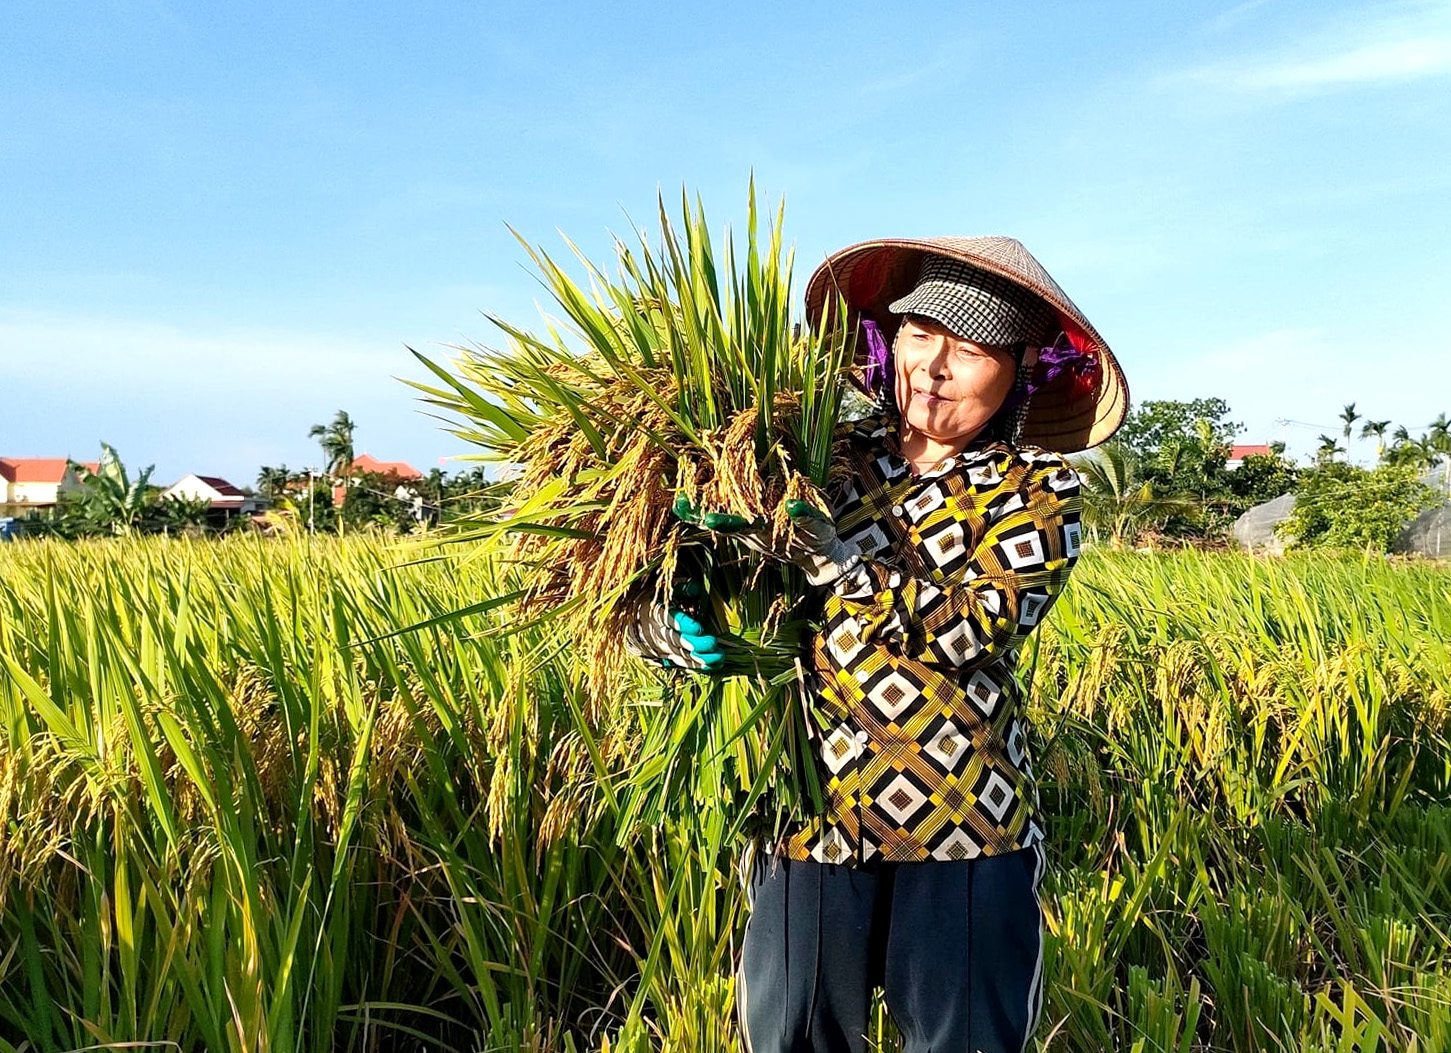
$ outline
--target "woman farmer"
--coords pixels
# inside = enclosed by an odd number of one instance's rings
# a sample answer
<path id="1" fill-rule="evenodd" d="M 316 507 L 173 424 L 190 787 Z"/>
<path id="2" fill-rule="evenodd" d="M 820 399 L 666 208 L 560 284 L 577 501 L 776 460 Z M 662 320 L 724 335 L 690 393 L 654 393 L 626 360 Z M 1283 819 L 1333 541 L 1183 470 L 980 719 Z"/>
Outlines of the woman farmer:
<path id="1" fill-rule="evenodd" d="M 835 253 L 811 276 L 806 295 L 810 325 L 861 325 L 877 412 L 850 427 L 848 472 L 833 496 L 831 518 L 800 506 L 788 541 L 774 543 L 768 530 L 716 514 L 700 517 L 769 555 L 798 564 L 822 597 L 821 629 L 811 642 L 811 693 L 826 791 L 826 810 L 754 860 L 747 889 L 751 904 L 736 994 L 751 1051 L 864 1051 L 872 988 L 880 986 L 909 1053 L 1022 1051 L 1037 1019 L 1041 993 L 1043 833 L 1015 670 L 1020 646 L 1061 593 L 1080 549 L 1079 479 L 1061 456 L 1104 441 L 1127 411 L 1126 383 L 1106 344 L 1040 264 L 1013 238 L 987 237 L 871 241 Z M 641 617 L 634 649 L 677 664 L 707 669 L 721 661 L 719 643 L 687 615 L 657 608 Z M 848 314 L 829 316 L 838 292 Z"/>

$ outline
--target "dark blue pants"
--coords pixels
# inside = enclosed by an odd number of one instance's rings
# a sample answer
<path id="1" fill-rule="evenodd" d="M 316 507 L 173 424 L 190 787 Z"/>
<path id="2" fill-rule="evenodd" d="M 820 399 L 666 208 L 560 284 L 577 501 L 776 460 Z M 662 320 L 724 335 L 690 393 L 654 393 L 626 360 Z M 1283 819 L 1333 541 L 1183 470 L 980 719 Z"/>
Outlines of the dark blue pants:
<path id="1" fill-rule="evenodd" d="M 904 1039 L 904 1053 L 1021 1053 L 1036 1021 L 1042 993 L 1041 914 L 1037 891 L 1044 867 L 1041 847 L 958 862 L 882 863 L 855 868 L 772 858 L 757 859 L 749 876 L 750 913 L 737 980 L 737 1004 L 750 1053 L 863 1053 L 873 987 L 882 986 L 889 1011 Z"/>

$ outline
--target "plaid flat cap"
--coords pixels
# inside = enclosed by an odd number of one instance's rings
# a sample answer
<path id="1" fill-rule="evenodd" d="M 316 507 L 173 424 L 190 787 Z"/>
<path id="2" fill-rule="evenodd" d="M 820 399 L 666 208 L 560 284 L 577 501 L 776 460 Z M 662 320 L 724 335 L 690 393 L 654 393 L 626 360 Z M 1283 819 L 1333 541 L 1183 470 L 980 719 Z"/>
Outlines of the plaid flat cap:
<path id="1" fill-rule="evenodd" d="M 961 338 L 985 345 L 1008 345 L 1020 342 L 1041 343 L 1049 341 L 1056 332 L 1056 318 L 1046 302 L 1016 282 L 949 257 L 927 254 L 922 261 L 916 285 L 909 294 L 890 303 L 889 308 L 894 314 L 922 316 L 937 322 Z"/>

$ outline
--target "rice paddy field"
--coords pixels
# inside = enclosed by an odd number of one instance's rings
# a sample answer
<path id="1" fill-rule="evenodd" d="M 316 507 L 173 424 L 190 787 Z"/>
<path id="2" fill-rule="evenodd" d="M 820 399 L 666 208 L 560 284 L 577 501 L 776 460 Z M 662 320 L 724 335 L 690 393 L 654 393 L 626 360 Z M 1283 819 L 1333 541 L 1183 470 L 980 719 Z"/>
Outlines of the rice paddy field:
<path id="1" fill-rule="evenodd" d="M 636 833 L 621 829 L 617 787 L 642 763 L 642 717 L 671 687 L 641 667 L 631 688 L 603 701 L 586 690 L 588 653 L 555 623 L 511 624 L 489 598 L 508 592 L 507 576 L 459 546 L 430 554 L 371 539 L 236 539 L 202 542 L 157 539 L 0 545 L 0 1052 L 146 1048 L 191 1051 L 535 1050 L 736 1050 L 731 972 L 744 917 L 726 808 L 688 808 Z M 1044 1051 L 1440 1051 L 1451 1049 L 1451 568 L 1311 555 L 1270 562 L 1226 554 L 1089 554 L 1023 662 L 1030 675 L 1038 770 L 1052 843 L 1045 1007 L 1036 1042 Z M 894 1049 L 890 1021 L 878 1011 L 871 1043 Z"/>

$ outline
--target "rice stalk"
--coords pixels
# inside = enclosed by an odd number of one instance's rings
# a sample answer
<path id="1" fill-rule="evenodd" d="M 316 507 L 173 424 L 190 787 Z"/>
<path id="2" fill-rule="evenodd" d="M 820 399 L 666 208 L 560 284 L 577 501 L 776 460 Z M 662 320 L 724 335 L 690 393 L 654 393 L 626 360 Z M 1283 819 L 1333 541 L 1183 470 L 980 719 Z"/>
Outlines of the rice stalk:
<path id="1" fill-rule="evenodd" d="M 516 616 L 525 624 L 553 623 L 557 637 L 582 656 L 589 696 L 580 734 L 596 734 L 607 703 L 636 679 L 623 641 L 641 602 L 671 603 L 674 582 L 693 577 L 706 584 L 692 611 L 726 634 L 728 682 L 674 680 L 661 686 L 658 702 L 642 706 L 641 764 L 621 790 L 625 829 L 703 804 L 726 805 L 744 822 L 762 797 L 778 816 L 819 800 L 794 678 L 811 614 L 799 570 L 768 562 L 679 519 L 673 512 L 678 502 L 765 523 L 776 535 L 791 529 L 786 503 L 797 499 L 828 508 L 825 490 L 840 463 L 842 379 L 853 349 L 844 333 L 802 334 L 792 317 L 791 252 L 783 247 L 781 210 L 767 231 L 759 230 L 752 186 L 743 254 L 729 236 L 718 254 L 701 207 L 683 199 L 678 227 L 660 203 L 658 238 L 641 235 L 636 249 L 615 242 L 615 276 L 577 254 L 588 280 L 578 284 L 547 252 L 524 245 L 563 317 L 541 337 L 494 317 L 506 346 L 461 348 L 451 370 L 419 356 L 444 386 L 418 384 L 427 401 L 455 418 L 455 433 L 481 448 L 475 457 L 499 465 L 508 495 L 500 513 L 473 522 L 459 535 L 501 555 L 521 584 Z"/>

